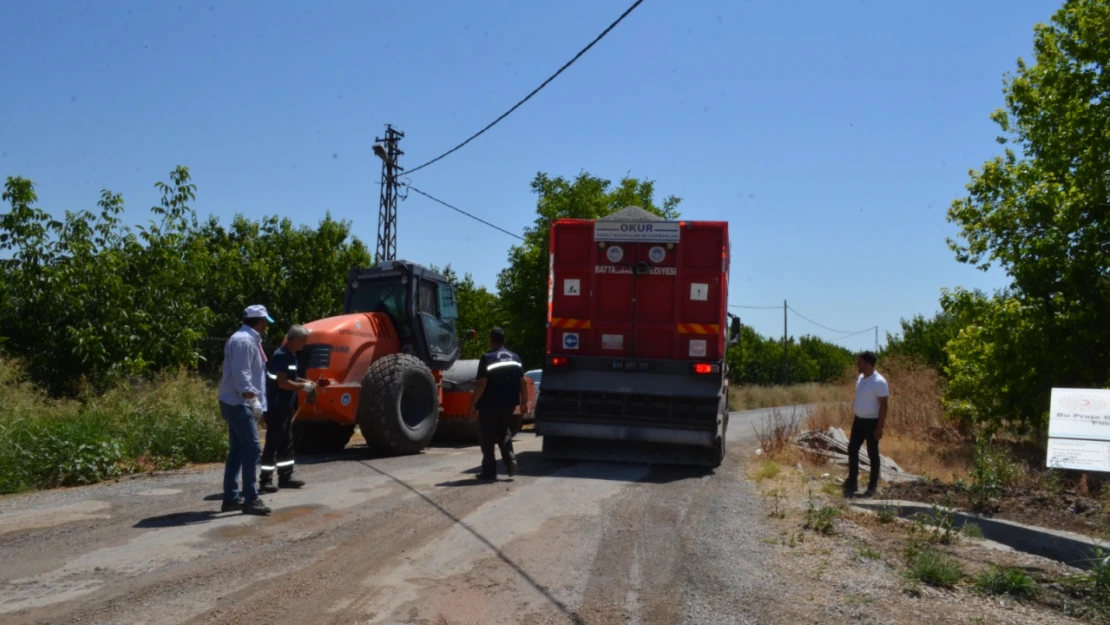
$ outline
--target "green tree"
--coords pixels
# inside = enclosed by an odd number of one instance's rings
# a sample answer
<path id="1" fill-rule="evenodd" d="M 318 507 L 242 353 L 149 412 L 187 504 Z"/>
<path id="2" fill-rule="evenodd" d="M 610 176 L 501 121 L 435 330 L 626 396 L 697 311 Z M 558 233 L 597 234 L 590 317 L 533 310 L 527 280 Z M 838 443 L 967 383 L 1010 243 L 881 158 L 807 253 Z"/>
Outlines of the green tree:
<path id="1" fill-rule="evenodd" d="M 985 269 L 997 263 L 1013 281 L 1006 291 L 988 299 L 957 291 L 944 296 L 945 311 L 974 317 L 949 345 L 949 402 L 966 419 L 1041 431 L 1045 426 L 1050 389 L 1054 386 L 1105 387 L 1110 380 L 1110 253 L 1110 73 L 1110 0 L 1068 0 L 1047 25 L 1035 26 L 1035 64 L 1018 61 L 1017 72 L 1004 78 L 1005 107 L 991 116 L 1001 129 L 1000 144 L 1012 146 L 971 174 L 967 197 L 953 202 L 947 217 L 960 228 L 960 239 L 949 242 L 959 261 Z"/>
<path id="2" fill-rule="evenodd" d="M 929 319 L 921 314 L 900 321 L 901 333 L 893 335 L 887 331 L 884 354 L 898 354 L 912 358 L 941 372 L 945 371 L 949 364 L 947 348 L 949 342 L 955 338 L 964 326 L 963 320 L 954 313 L 941 310 Z"/>
<path id="3" fill-rule="evenodd" d="M 729 367 L 729 378 L 733 384 L 766 386 L 783 383 L 783 345 L 781 337 L 764 337 L 745 324 L 741 329 L 740 340 L 729 348 L 726 356 Z M 854 361 L 853 353 L 842 347 L 809 335 L 798 338 L 790 337 L 787 342 L 790 383 L 823 383 L 837 380 Z"/>
<path id="4" fill-rule="evenodd" d="M 629 206 L 638 206 L 668 220 L 677 219 L 680 198 L 668 196 L 656 203 L 654 181 L 626 177 L 614 186 L 611 181 L 582 172 L 572 180 L 560 176 L 554 177 L 539 172 L 530 185 L 537 197 L 536 218 L 533 226 L 526 230 L 523 243 L 511 248 L 508 255 L 508 267 L 498 274 L 498 287 L 507 333 L 512 346 L 529 367 L 541 365 L 546 341 L 547 299 L 551 221 L 558 218 L 597 219 Z"/>
<path id="5" fill-rule="evenodd" d="M 349 238 L 350 225 L 327 217 L 316 228 L 294 227 L 290 220 L 273 217 L 254 223 L 238 216 L 227 231 L 213 218 L 201 225 L 190 205 L 197 193 L 184 166 L 173 170 L 169 183 L 156 184 L 163 196 L 149 223 L 131 230 L 120 221 L 124 206 L 122 195 L 103 190 L 97 211 L 67 212 L 57 220 L 38 207 L 34 185 L 24 178 L 8 178 L 2 198 L 11 208 L 0 216 L 0 249 L 9 255 L 0 261 L 0 344 L 6 352 L 25 362 L 32 379 L 57 394 L 73 394 L 86 384 L 103 389 L 128 376 L 139 376 L 170 368 L 206 365 L 209 371 L 218 368 L 224 339 L 238 324 L 243 307 L 250 303 L 266 303 L 278 321 L 267 340 L 277 343 L 287 325 L 340 313 L 349 267 L 369 264 L 369 253 L 359 240 Z"/>

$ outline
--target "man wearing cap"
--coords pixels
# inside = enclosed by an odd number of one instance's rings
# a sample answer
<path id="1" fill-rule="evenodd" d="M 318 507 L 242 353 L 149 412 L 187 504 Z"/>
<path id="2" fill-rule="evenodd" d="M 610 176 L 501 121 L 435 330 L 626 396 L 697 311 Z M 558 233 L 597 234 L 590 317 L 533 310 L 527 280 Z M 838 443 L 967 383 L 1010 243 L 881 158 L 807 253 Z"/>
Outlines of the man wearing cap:
<path id="1" fill-rule="evenodd" d="M 315 386 L 314 382 L 299 379 L 296 354 L 303 350 L 310 332 L 304 325 L 294 325 L 287 332 L 285 344 L 277 349 L 267 363 L 267 400 L 268 409 L 265 415 L 266 428 L 265 445 L 261 458 L 260 493 L 275 493 L 280 488 L 302 488 L 305 482 L 292 478 L 294 467 L 294 441 L 292 433 L 292 423 L 297 400 L 297 391 L 313 392 Z M 275 470 L 279 476 L 277 485 L 272 484 Z"/>
<path id="2" fill-rule="evenodd" d="M 490 351 L 480 359 L 476 386 L 471 401 L 471 417 L 478 420 L 479 440 L 483 456 L 479 480 L 496 480 L 496 459 L 494 453 L 495 446 L 500 448 L 502 461 L 506 464 L 507 474 L 511 477 L 515 476 L 518 468 L 512 444 L 511 424 L 515 407 L 520 404 L 523 415 L 528 412 L 527 388 L 520 359 L 516 354 L 506 349 L 504 331 L 495 327 L 490 334 Z"/>
<path id="3" fill-rule="evenodd" d="M 267 515 L 270 511 L 259 498 L 256 486 L 256 470 L 261 452 L 257 423 L 266 410 L 265 354 L 262 345 L 262 335 L 273 320 L 264 306 L 255 305 L 245 308 L 243 326 L 230 337 L 225 345 L 222 376 L 219 391 L 219 402 L 222 416 L 229 426 L 229 450 L 225 467 L 222 511 L 242 510 L 244 514 Z M 241 473 L 243 482 L 242 491 L 238 489 L 237 476 Z"/>

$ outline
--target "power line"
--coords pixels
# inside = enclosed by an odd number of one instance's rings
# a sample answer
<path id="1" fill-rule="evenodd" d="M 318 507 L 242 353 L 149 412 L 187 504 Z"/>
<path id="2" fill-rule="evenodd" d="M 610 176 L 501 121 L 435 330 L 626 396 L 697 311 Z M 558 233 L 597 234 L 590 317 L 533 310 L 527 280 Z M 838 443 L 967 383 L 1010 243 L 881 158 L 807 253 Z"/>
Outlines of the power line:
<path id="1" fill-rule="evenodd" d="M 735 305 L 729 305 L 728 308 L 741 309 L 766 310 L 773 309 L 777 310 L 783 308 L 780 306 L 757 306 Z"/>
<path id="2" fill-rule="evenodd" d="M 462 214 L 472 219 L 522 241 L 524 241 L 523 237 L 493 224 L 433 196 L 419 189 L 414 187 L 410 184 L 404 185 L 410 190 L 424 196 L 433 201 Z"/>
<path id="3" fill-rule="evenodd" d="M 442 154 L 406 172 L 410 175 L 442 159 L 460 149 L 490 129 L 508 116 L 534 96 L 574 63 L 611 31 L 636 8 L 644 1 L 637 0 L 592 41 L 539 86 L 508 110 L 482 129 L 453 148 Z"/>
<path id="4" fill-rule="evenodd" d="M 877 326 L 872 326 L 857 332 L 834 329 L 819 323 L 803 315 L 792 308 L 788 308 L 788 310 L 796 315 L 809 322 L 828 331 L 840 334 L 850 334 L 848 335 L 862 334 L 863 332 L 872 331 Z"/>
<path id="5" fill-rule="evenodd" d="M 833 341 L 838 341 L 874 331 L 875 327 L 873 327 L 854 333 L 832 339 L 829 340 Z"/>

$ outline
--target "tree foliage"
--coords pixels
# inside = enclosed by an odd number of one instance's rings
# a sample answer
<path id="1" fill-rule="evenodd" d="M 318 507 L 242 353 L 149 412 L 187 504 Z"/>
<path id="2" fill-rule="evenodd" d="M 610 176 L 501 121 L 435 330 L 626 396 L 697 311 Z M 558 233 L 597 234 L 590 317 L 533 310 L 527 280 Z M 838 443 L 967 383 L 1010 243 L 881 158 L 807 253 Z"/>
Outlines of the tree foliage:
<path id="1" fill-rule="evenodd" d="M 997 263 L 1012 279 L 1008 289 L 990 298 L 962 291 L 945 294 L 944 311 L 961 316 L 969 323 L 949 345 L 949 402 L 965 419 L 1040 431 L 1045 427 L 1050 389 L 1054 386 L 1106 387 L 1110 379 L 1110 250 L 1110 0 L 1068 0 L 1048 24 L 1035 27 L 1035 64 L 1018 61 L 1016 72 L 1004 78 L 1005 107 L 991 115 L 1003 133 L 1004 153 L 971 173 L 967 197 L 953 202 L 947 217 L 960 228 L 960 238 L 949 242 L 959 261 L 984 269 Z"/>
<path id="2" fill-rule="evenodd" d="M 729 368 L 729 378 L 732 383 L 767 386 L 777 384 L 822 383 L 834 381 L 841 377 L 854 361 L 853 353 L 842 347 L 813 336 L 789 337 L 786 346 L 788 369 L 784 378 L 783 361 L 784 351 L 782 337 L 762 337 L 753 328 L 742 325 L 740 340 L 728 349 L 726 357 Z"/>
<path id="3" fill-rule="evenodd" d="M 265 303 L 277 320 L 268 339 L 276 343 L 287 325 L 341 312 L 347 270 L 354 264 L 369 264 L 369 254 L 360 240 L 349 238 L 349 224 L 326 217 L 316 229 L 293 226 L 291 220 L 272 217 L 257 223 L 238 216 L 227 229 L 213 219 L 201 223 L 190 205 L 197 193 L 185 166 L 172 171 L 169 182 L 155 185 L 162 194 L 161 204 L 150 209 L 151 221 L 133 229 L 122 223 L 124 204 L 121 194 L 103 191 L 96 211 L 67 211 L 58 219 L 38 207 L 34 183 L 24 178 L 8 177 L 2 198 L 11 208 L 0 216 L 0 251 L 5 252 L 0 283 L 0 347 L 25 362 L 33 379 L 56 393 L 73 393 L 85 383 L 104 388 L 119 379 L 177 367 L 193 367 L 206 362 L 218 366 L 224 338 L 238 326 L 243 308 L 250 303 Z"/>
<path id="4" fill-rule="evenodd" d="M 901 333 L 896 335 L 887 332 L 884 354 L 895 354 L 909 357 L 940 372 L 944 372 L 949 363 L 947 348 L 949 342 L 955 338 L 963 326 L 963 321 L 955 313 L 942 310 L 930 318 L 918 314 L 909 319 L 900 320 Z"/>
<path id="5" fill-rule="evenodd" d="M 507 268 L 500 272 L 497 282 L 506 329 L 512 348 L 517 351 L 527 366 L 539 366 L 544 354 L 546 328 L 550 222 L 558 218 L 597 219 L 629 206 L 638 206 L 668 220 L 677 218 L 680 198 L 668 196 L 656 203 L 654 181 L 626 177 L 614 186 L 611 181 L 583 172 L 573 179 L 538 173 L 531 183 L 531 189 L 537 195 L 536 218 L 533 226 L 526 230 L 523 243 L 510 249 Z"/>

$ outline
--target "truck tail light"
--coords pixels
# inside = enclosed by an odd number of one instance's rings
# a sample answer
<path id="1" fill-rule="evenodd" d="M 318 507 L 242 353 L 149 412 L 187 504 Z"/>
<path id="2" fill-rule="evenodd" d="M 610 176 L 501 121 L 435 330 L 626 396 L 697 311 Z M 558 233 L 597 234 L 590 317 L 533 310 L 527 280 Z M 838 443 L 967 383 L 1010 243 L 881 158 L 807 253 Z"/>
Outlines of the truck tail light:
<path id="1" fill-rule="evenodd" d="M 693 367 L 693 373 L 700 375 L 709 375 L 719 373 L 720 370 L 719 365 L 710 363 L 695 363 Z"/>
<path id="2" fill-rule="evenodd" d="M 550 362 L 553 367 L 565 367 L 569 365 L 569 358 L 560 356 L 555 356 L 550 359 Z"/>

